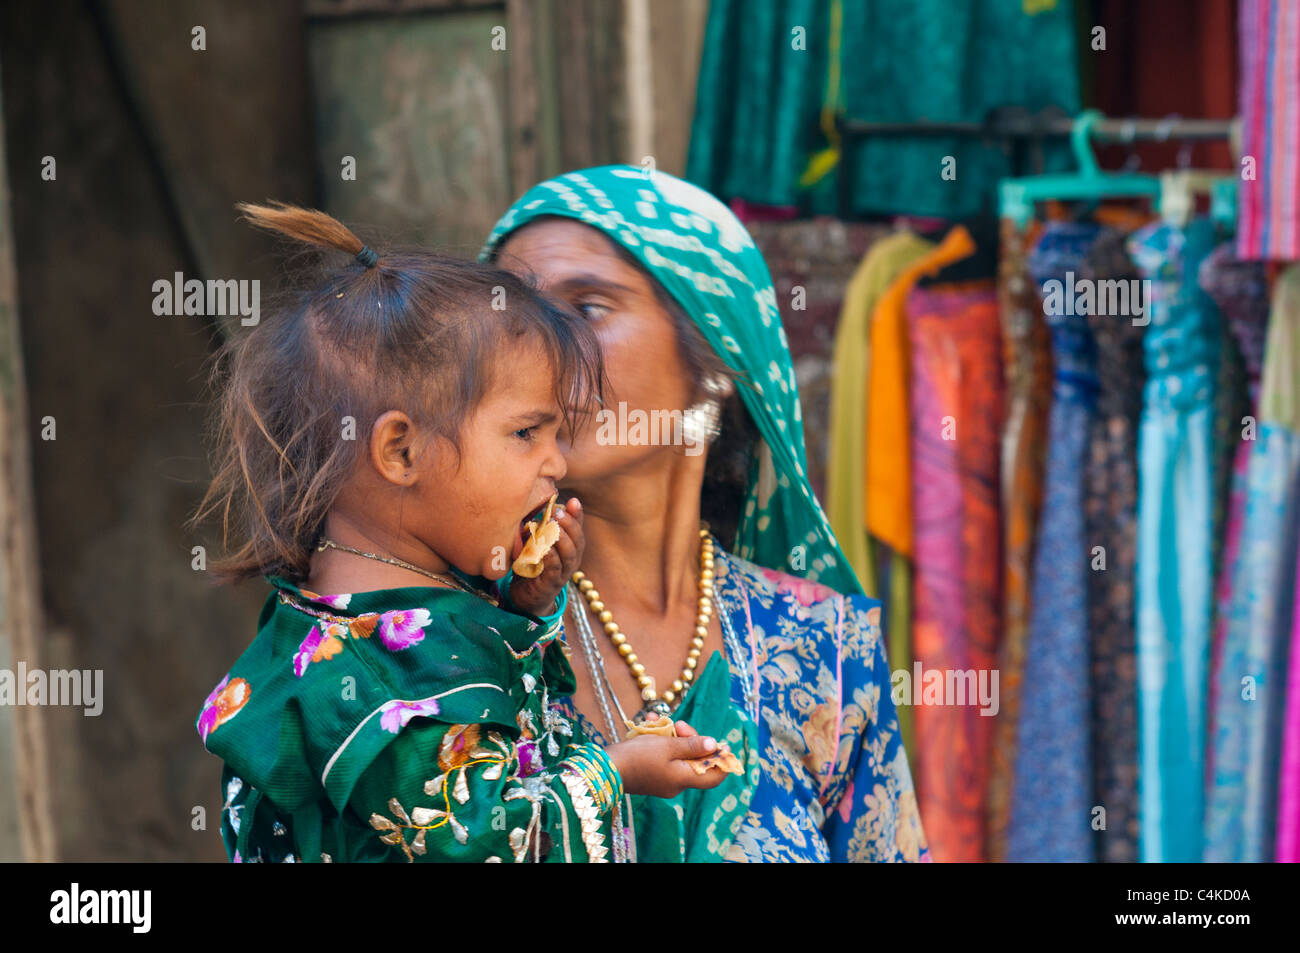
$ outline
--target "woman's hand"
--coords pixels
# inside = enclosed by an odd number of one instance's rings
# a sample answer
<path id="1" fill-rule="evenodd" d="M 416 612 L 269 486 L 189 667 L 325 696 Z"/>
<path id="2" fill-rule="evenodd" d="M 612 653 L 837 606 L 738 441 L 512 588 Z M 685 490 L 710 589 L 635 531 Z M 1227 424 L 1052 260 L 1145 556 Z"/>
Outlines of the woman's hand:
<path id="1" fill-rule="evenodd" d="M 727 777 L 727 773 L 715 767 L 699 775 L 687 762 L 713 754 L 719 748 L 714 738 L 698 735 L 684 722 L 678 721 L 675 726 L 679 736 L 641 735 L 628 741 L 608 746 L 604 751 L 621 775 L 625 792 L 669 798 L 688 788 L 710 789 L 717 786 Z"/>
<path id="2" fill-rule="evenodd" d="M 538 617 L 551 614 L 555 609 L 557 596 L 571 576 L 579 567 L 585 546 L 585 539 L 582 527 L 582 507 L 577 498 L 571 498 L 562 506 L 556 506 L 552 514 L 561 531 L 559 540 L 543 559 L 543 571 L 533 578 L 512 577 L 508 592 L 509 603 Z M 521 530 L 520 538 L 511 559 L 517 558 L 527 538 L 526 531 Z"/>

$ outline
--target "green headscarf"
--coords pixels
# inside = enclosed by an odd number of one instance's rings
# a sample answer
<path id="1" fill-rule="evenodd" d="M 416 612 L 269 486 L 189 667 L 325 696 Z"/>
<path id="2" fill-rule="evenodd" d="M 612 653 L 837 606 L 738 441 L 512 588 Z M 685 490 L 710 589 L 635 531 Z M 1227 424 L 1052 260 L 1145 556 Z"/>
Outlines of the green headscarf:
<path id="1" fill-rule="evenodd" d="M 794 369 L 768 267 L 745 227 L 720 201 L 701 189 L 666 173 L 629 166 L 606 166 L 570 173 L 538 184 L 517 201 L 496 224 L 479 258 L 491 261 L 509 233 L 542 216 L 565 216 L 596 227 L 632 255 L 669 293 L 697 325 L 712 348 L 741 379 L 738 383 L 745 405 L 761 436 L 750 470 L 749 485 L 738 528 L 735 554 L 759 565 L 815 580 L 843 593 L 861 593 L 861 587 L 838 544 L 808 480 L 802 420 Z"/>

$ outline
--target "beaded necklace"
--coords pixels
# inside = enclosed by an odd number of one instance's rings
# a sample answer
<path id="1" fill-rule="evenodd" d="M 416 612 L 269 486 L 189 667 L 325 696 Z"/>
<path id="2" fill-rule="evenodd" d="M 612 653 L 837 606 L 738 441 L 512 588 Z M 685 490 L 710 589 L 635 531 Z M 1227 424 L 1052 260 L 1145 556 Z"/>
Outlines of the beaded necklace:
<path id="1" fill-rule="evenodd" d="M 609 738 L 610 744 L 621 735 L 619 724 L 628 720 L 612 687 L 590 623 L 576 598 L 572 598 L 570 602 L 597 700 L 610 731 Z M 744 657 L 742 645 L 728 613 L 725 608 L 718 612 L 722 626 L 724 639 L 729 654 L 737 663 L 746 710 L 756 722 L 758 717 L 756 701 L 748 667 L 741 663 Z M 730 581 L 735 570 L 728 562 L 725 551 L 719 550 L 715 558 L 721 560 L 727 566 L 726 576 Z M 740 589 L 739 598 L 746 603 L 749 595 L 737 577 L 734 584 Z M 620 720 L 616 722 L 610 706 L 611 700 Z M 570 583 L 576 590 L 578 583 Z"/>

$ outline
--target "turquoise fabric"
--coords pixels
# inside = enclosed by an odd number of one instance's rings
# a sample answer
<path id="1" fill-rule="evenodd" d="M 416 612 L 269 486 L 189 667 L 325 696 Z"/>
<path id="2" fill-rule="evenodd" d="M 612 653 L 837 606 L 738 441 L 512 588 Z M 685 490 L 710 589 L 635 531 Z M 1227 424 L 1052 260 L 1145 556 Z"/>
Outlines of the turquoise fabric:
<path id="1" fill-rule="evenodd" d="M 1198 267 L 1216 244 L 1214 225 L 1200 218 L 1184 229 L 1158 222 L 1132 235 L 1128 250 L 1143 276 L 1152 281 L 1144 346 L 1147 375 L 1139 434 L 1139 482 L 1136 604 L 1139 702 L 1139 797 L 1140 859 L 1145 862 L 1192 862 L 1201 861 L 1209 642 L 1213 614 L 1214 438 L 1216 348 L 1220 333 L 1218 309 L 1197 283 Z"/>
<path id="2" fill-rule="evenodd" d="M 1051 105 L 1075 115 L 1081 108 L 1074 2 L 1027 4 L 1019 0 L 852 0 L 844 3 L 840 39 L 840 97 L 846 118 L 864 121 L 983 121 L 991 108 L 1016 105 L 1036 112 Z M 820 114 L 828 95 L 833 43 L 831 5 L 821 0 L 712 0 L 709 10 L 686 177 L 728 201 L 734 198 L 774 205 L 795 205 L 801 197 L 798 183 L 812 155 L 828 145 Z M 893 212 L 956 217 L 976 214 L 991 203 L 998 180 L 1014 172 L 1000 145 L 970 138 L 893 136 L 862 142 L 850 156 L 852 213 Z M 831 173 L 807 196 L 815 212 L 833 212 L 836 207 L 835 174 Z M 1045 171 L 1064 171 L 1074 167 L 1069 147 L 1058 141 L 1045 145 Z M 955 158 L 955 178 L 941 175 L 946 156 Z"/>

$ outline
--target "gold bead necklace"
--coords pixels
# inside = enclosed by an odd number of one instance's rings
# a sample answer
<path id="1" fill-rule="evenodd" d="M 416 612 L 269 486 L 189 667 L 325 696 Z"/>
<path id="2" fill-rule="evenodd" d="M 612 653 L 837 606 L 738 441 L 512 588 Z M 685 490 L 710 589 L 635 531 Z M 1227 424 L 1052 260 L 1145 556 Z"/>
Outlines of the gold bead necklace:
<path id="1" fill-rule="evenodd" d="M 648 675 L 628 640 L 602 601 L 592 582 L 580 571 L 574 573 L 571 578 L 585 598 L 592 612 L 601 623 L 640 687 L 642 698 L 646 703 L 638 714 L 637 722 L 644 717 L 670 713 L 695 677 L 713 609 L 713 573 L 714 555 L 713 542 L 708 528 L 701 528 L 700 533 L 700 545 L 697 614 L 690 650 L 681 674 L 661 696 L 657 691 L 654 678 Z"/>

